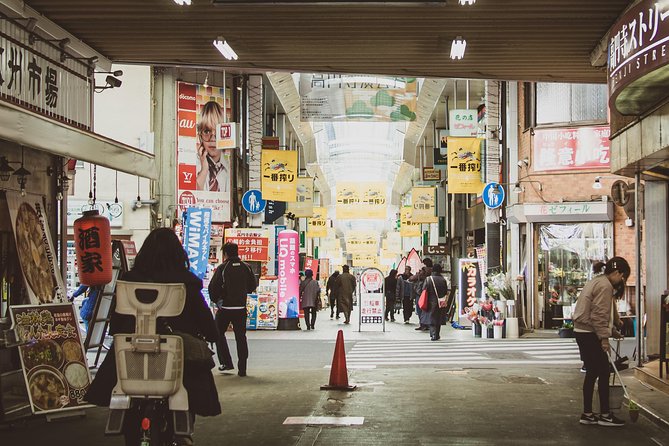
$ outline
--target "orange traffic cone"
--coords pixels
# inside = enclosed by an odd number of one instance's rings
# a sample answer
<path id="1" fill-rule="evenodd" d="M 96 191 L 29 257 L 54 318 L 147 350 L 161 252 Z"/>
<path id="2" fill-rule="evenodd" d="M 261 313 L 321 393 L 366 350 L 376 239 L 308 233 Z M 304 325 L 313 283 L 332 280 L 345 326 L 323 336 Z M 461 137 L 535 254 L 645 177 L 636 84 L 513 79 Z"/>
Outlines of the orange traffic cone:
<path id="1" fill-rule="evenodd" d="M 357 386 L 353 385 L 349 385 L 347 368 L 346 363 L 345 348 L 344 344 L 343 331 L 339 330 L 338 332 L 329 381 L 328 385 L 321 386 L 321 390 L 346 390 L 348 391 L 355 390 Z"/>

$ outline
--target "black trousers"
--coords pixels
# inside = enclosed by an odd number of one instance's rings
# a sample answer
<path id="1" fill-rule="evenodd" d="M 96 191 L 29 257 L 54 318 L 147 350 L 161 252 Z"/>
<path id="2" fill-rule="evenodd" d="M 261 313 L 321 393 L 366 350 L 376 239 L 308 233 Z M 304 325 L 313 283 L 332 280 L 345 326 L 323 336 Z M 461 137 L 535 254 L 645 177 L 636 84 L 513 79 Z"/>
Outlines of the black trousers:
<path id="1" fill-rule="evenodd" d="M 429 329 L 431 338 L 439 338 L 440 336 L 441 323 L 445 309 L 438 306 L 438 303 L 431 303 L 430 320 L 430 325 Z"/>
<path id="2" fill-rule="evenodd" d="M 602 350 L 601 341 L 595 333 L 587 333 L 575 332 L 575 336 L 586 370 L 583 387 L 583 405 L 585 413 L 591 413 L 595 382 L 598 382 L 598 389 L 600 404 L 600 413 L 607 414 L 610 412 L 609 401 L 609 378 L 610 374 L 609 361 L 607 354 Z"/>
<path id="3" fill-rule="evenodd" d="M 410 320 L 408 319 L 410 319 L 413 312 L 413 301 L 410 296 L 404 296 L 404 297 L 402 301 L 403 309 L 403 317 L 405 322 Z"/>
<path id="4" fill-rule="evenodd" d="M 218 340 L 216 344 L 217 348 L 217 355 L 220 364 L 229 367 L 233 368 L 233 363 L 228 346 L 225 334 L 230 323 L 232 323 L 236 343 L 238 358 L 238 369 L 241 373 L 246 371 L 248 355 L 248 347 L 246 333 L 246 308 L 241 309 L 220 309 L 216 314 L 216 321 L 219 334 Z"/>
<path id="5" fill-rule="evenodd" d="M 385 313 L 385 319 L 388 320 L 388 316 L 390 315 L 391 320 L 394 321 L 395 315 L 394 310 L 395 304 L 395 300 L 396 300 L 394 296 L 392 297 L 386 296 L 385 299 L 386 304 Z"/>
<path id="6" fill-rule="evenodd" d="M 316 320 L 317 312 L 316 307 L 303 307 L 304 315 L 304 319 L 307 326 L 307 329 L 314 329 L 314 325 Z"/>

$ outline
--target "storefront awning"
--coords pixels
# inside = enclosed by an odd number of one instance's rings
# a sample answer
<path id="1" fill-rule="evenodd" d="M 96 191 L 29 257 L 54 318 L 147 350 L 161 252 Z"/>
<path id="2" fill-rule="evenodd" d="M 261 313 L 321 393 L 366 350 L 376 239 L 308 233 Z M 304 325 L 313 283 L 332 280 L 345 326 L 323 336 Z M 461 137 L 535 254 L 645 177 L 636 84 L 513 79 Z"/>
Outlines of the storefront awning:
<path id="1" fill-rule="evenodd" d="M 49 119 L 13 104 L 0 101 L 0 120 L 3 124 L 0 128 L 0 138 L 67 158 L 73 158 L 150 179 L 158 179 L 158 169 L 153 155 L 100 135 L 75 128 L 54 120 Z"/>

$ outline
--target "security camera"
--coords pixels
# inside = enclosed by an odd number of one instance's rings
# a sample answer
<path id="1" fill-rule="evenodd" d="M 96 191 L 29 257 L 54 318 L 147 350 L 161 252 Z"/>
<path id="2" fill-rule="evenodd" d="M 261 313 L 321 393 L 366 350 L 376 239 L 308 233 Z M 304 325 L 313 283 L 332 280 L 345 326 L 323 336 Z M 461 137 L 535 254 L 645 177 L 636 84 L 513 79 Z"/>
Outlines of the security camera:
<path id="1" fill-rule="evenodd" d="M 111 87 L 112 88 L 117 88 L 121 86 L 122 85 L 122 81 L 113 76 L 109 75 L 105 78 L 107 85 Z"/>

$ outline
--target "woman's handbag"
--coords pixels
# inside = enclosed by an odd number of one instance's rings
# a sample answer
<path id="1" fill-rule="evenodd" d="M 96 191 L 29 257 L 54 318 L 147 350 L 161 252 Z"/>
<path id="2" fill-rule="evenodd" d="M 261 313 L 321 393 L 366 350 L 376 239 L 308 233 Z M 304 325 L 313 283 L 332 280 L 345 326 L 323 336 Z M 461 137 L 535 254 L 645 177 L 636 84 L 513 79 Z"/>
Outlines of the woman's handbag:
<path id="1" fill-rule="evenodd" d="M 183 353 L 184 361 L 191 364 L 204 367 L 213 368 L 215 364 L 212 357 L 214 353 L 210 350 L 206 341 L 200 337 L 181 331 L 172 330 L 170 326 L 166 324 L 171 334 L 182 337 L 183 343 Z"/>
<path id="2" fill-rule="evenodd" d="M 421 293 L 419 299 L 418 303 L 419 307 L 422 311 L 428 311 L 429 307 L 427 288 L 424 288 Z M 434 287 L 434 283 L 433 281 L 433 285 Z"/>

